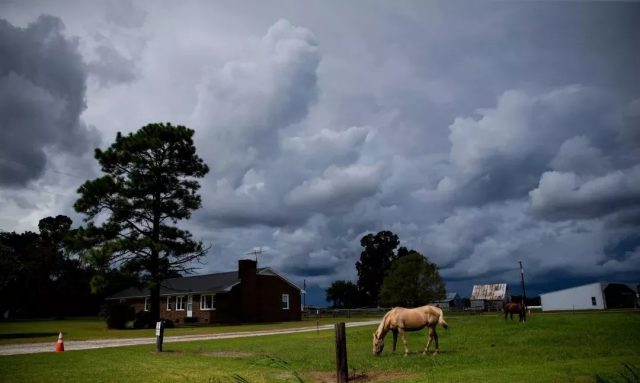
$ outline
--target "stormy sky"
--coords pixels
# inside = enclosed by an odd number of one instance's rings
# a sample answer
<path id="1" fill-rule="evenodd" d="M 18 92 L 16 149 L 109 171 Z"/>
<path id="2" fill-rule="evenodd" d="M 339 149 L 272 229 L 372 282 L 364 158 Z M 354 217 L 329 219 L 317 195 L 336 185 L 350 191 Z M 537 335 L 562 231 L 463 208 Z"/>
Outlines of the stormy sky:
<path id="1" fill-rule="evenodd" d="M 197 150 L 212 170 L 202 182 L 203 207 L 183 226 L 212 248 L 198 273 L 234 270 L 239 259 L 254 248 L 260 248 L 259 265 L 274 267 L 299 285 L 306 279 L 309 293 L 307 303 L 325 305 L 323 289 L 337 279 L 356 280 L 355 262 L 359 259 L 361 236 L 386 229 L 398 234 L 402 245 L 420 251 L 439 266 L 448 289 L 469 297 L 473 283 L 511 282 L 515 294 L 520 294 L 518 260 L 524 263 L 528 296 L 591 281 L 638 281 L 640 258 L 640 2 L 489 2 L 189 1 L 0 1 L 0 231 L 36 230 L 39 218 L 66 213 L 79 225 L 83 218 L 72 211 L 78 185 L 100 174 L 92 151 L 111 145 L 117 132 L 129 133 L 152 121 L 182 124 L 195 130 Z"/>

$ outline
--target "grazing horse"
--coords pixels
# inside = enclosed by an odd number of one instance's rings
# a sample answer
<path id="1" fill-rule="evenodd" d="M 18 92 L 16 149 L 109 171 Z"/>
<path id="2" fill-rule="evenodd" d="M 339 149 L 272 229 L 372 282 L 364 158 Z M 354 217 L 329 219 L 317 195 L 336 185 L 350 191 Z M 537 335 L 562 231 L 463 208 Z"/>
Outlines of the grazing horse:
<path id="1" fill-rule="evenodd" d="M 513 302 L 512 303 L 508 303 L 504 305 L 503 309 L 505 317 L 505 321 L 510 313 L 511 320 L 513 320 L 513 315 L 514 313 L 518 314 L 520 322 L 524 322 L 524 308 L 522 304 Z"/>
<path id="2" fill-rule="evenodd" d="M 438 336 L 436 332 L 436 325 L 440 323 L 446 330 L 448 326 L 444 319 L 442 310 L 438 307 L 426 305 L 417 308 L 407 309 L 409 308 L 396 307 L 386 313 L 377 329 L 373 335 L 373 355 L 377 356 L 381 353 L 384 347 L 384 338 L 389 330 L 393 333 L 393 352 L 396 352 L 397 337 L 399 332 L 404 345 L 405 357 L 409 352 L 405 335 L 405 331 L 417 331 L 427 327 L 429 328 L 429 338 L 423 352 L 424 355 L 428 350 L 431 341 L 435 340 L 435 355 L 439 352 Z"/>

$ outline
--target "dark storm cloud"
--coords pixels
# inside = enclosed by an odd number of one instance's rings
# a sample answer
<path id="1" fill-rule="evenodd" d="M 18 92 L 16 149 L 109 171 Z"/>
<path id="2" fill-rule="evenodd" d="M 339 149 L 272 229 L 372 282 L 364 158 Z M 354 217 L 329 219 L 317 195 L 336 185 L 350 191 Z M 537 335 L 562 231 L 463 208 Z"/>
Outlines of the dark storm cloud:
<path id="1" fill-rule="evenodd" d="M 96 132 L 80 121 L 80 115 L 86 107 L 85 98 L 86 69 L 79 54 L 76 41 L 65 37 L 62 32 L 64 26 L 60 19 L 50 16 L 42 16 L 25 28 L 15 27 L 5 20 L 0 20 L 0 102 L 0 116 L 2 140 L 0 140 L 0 184 L 20 186 L 41 176 L 47 164 L 47 150 L 78 155 L 94 148 L 98 140 Z"/>

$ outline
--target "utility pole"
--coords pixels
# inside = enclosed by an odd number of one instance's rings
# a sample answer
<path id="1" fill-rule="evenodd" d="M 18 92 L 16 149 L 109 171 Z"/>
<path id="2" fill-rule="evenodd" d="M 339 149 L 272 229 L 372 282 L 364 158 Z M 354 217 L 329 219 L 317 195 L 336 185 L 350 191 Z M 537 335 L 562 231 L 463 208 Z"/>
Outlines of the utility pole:
<path id="1" fill-rule="evenodd" d="M 526 311 L 527 313 L 526 304 L 526 294 L 525 290 L 524 273 L 522 263 L 522 261 L 519 261 L 521 276 L 522 299 L 523 318 L 526 323 Z"/>

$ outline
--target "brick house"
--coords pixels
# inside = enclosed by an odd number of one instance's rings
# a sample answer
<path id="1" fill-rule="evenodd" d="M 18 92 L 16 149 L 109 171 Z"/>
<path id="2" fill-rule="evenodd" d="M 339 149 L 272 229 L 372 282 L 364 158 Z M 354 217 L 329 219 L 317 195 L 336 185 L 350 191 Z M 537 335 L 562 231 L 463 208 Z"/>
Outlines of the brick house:
<path id="1" fill-rule="evenodd" d="M 301 320 L 301 296 L 304 291 L 270 268 L 257 268 L 257 262 L 252 260 L 239 260 L 238 271 L 167 279 L 161 284 L 160 299 L 160 318 L 169 319 L 177 323 L 193 322 L 202 323 L 268 322 Z M 107 298 L 109 300 L 118 300 L 133 306 L 136 312 L 150 309 L 149 291 L 133 287 L 124 290 Z"/>

